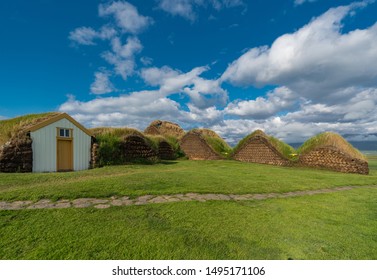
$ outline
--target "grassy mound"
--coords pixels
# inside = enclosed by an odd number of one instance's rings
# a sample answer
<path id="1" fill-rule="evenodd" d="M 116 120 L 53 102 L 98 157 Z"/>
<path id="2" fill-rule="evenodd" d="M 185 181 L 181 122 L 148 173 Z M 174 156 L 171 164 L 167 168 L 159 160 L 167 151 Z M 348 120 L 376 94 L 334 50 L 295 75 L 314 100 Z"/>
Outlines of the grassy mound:
<path id="1" fill-rule="evenodd" d="M 50 113 L 32 114 L 26 115 L 10 119 L 0 121 L 0 146 L 4 144 L 13 137 L 20 135 L 21 138 L 20 132 L 26 132 L 28 128 L 41 122 L 47 120 L 60 114 L 55 112 L 48 112 Z"/>
<path id="2" fill-rule="evenodd" d="M 132 135 L 136 135 L 144 137 L 142 133 L 136 129 L 130 128 L 99 127 L 88 129 L 95 135 L 98 145 L 98 157 L 100 166 L 111 165 L 115 165 L 124 164 L 125 160 L 124 155 L 122 151 L 122 143 L 125 136 Z"/>
<path id="3" fill-rule="evenodd" d="M 286 158 L 290 160 L 296 160 L 297 158 L 295 149 L 289 145 L 285 143 L 274 137 L 270 136 L 266 134 L 261 130 L 257 130 L 245 137 L 235 146 L 233 150 L 233 154 L 237 153 L 240 149 L 242 149 L 249 139 L 254 138 L 252 137 L 260 136 L 264 138 L 278 151 Z"/>
<path id="4" fill-rule="evenodd" d="M 150 123 L 150 124 L 144 131 L 145 134 L 154 135 L 161 135 L 169 137 L 181 138 L 185 133 L 185 131 L 177 124 L 172 122 L 166 121 L 156 120 Z"/>
<path id="5" fill-rule="evenodd" d="M 325 146 L 330 146 L 334 147 L 355 158 L 366 161 L 366 157 L 358 150 L 355 148 L 340 135 L 332 132 L 324 132 L 313 137 L 308 140 L 302 145 L 297 150 L 299 154 L 304 154 L 309 152 L 314 149 Z"/>
<path id="6" fill-rule="evenodd" d="M 89 129 L 95 136 L 97 140 L 99 147 L 98 153 L 100 166 L 109 165 L 117 165 L 125 163 L 125 159 L 122 150 L 122 143 L 125 137 L 132 135 L 136 135 L 143 138 L 151 148 L 157 152 L 159 147 L 160 142 L 165 141 L 169 143 L 172 147 L 177 157 L 183 156 L 182 152 L 180 149 L 179 144 L 177 138 L 172 136 L 152 135 L 147 135 L 135 129 L 126 127 L 122 128 L 104 127 L 95 128 Z"/>
<path id="7" fill-rule="evenodd" d="M 215 152 L 224 157 L 227 158 L 229 157 L 232 151 L 232 148 L 215 132 L 211 130 L 207 129 L 193 129 L 191 131 L 199 134 L 209 145 Z"/>

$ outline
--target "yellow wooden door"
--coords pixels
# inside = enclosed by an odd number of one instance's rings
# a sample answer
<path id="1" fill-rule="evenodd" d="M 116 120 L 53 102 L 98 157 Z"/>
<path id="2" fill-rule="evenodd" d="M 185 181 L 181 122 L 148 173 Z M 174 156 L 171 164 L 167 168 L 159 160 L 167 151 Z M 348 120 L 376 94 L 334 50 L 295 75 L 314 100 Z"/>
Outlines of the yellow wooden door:
<path id="1" fill-rule="evenodd" d="M 72 140 L 64 140 L 58 139 L 57 142 L 57 171 L 69 171 L 73 170 L 73 157 Z"/>

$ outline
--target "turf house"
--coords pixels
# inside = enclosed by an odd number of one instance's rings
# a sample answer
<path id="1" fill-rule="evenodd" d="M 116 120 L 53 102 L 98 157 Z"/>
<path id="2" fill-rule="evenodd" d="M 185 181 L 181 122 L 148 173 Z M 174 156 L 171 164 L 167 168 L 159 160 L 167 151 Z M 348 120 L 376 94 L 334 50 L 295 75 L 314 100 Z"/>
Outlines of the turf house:
<path id="1" fill-rule="evenodd" d="M 231 149 L 227 143 L 218 135 L 215 132 L 208 129 L 193 129 L 185 134 L 180 141 L 180 146 L 183 151 L 190 160 L 216 160 L 223 159 L 228 157 L 231 151 Z"/>
<path id="2" fill-rule="evenodd" d="M 247 136 L 239 142 L 239 144 L 235 147 L 232 158 L 239 161 L 274 165 L 283 166 L 291 166 L 291 159 L 295 153 L 293 148 L 279 140 L 273 137 L 266 135 L 262 130 L 256 130 L 256 131 Z"/>
<path id="3" fill-rule="evenodd" d="M 89 169 L 91 164 L 92 133 L 66 113 L 46 113 L 40 114 L 28 115 L 12 119 L 0 121 L 0 172 L 45 172 L 68 171 L 75 171 Z"/>
<path id="4" fill-rule="evenodd" d="M 307 141 L 297 150 L 300 154 L 299 160 L 300 164 L 304 166 L 322 168 L 347 173 L 369 174 L 369 170 L 368 163 L 364 155 L 356 149 L 348 142 L 338 134 L 330 132 L 326 132 L 313 137 Z"/>
<path id="5" fill-rule="evenodd" d="M 125 127 L 121 128 L 107 127 L 91 128 L 90 130 L 95 137 L 95 142 L 93 146 L 93 152 L 92 156 L 94 165 L 92 166 L 97 167 L 108 165 L 120 165 L 132 162 L 145 163 L 151 163 L 156 162 L 161 159 L 164 160 L 169 160 L 176 159 L 179 148 L 178 141 L 173 137 L 158 135 L 147 135 L 135 129 Z"/>

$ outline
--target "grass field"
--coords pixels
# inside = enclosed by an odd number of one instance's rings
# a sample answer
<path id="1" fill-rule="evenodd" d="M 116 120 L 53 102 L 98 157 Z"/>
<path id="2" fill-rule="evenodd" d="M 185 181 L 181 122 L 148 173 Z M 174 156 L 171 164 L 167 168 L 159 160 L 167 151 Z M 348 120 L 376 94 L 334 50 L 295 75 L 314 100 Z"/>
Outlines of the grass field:
<path id="1" fill-rule="evenodd" d="M 0 259 L 377 259 L 377 188 L 368 186 L 377 184 L 377 159 L 370 160 L 370 176 L 346 174 L 320 170 L 286 168 L 229 161 L 183 161 L 154 165 L 134 165 L 110 167 L 74 173 L 42 174 L 0 174 L 0 200 L 32 199 L 49 198 L 108 197 L 114 195 L 168 194 L 193 192 L 206 193 L 264 193 L 329 188 L 337 186 L 362 185 L 366 187 L 341 192 L 288 198 L 278 198 L 259 201 L 228 201 L 186 202 L 119 207 L 105 209 L 83 208 L 6 211 L 0 211 Z"/>

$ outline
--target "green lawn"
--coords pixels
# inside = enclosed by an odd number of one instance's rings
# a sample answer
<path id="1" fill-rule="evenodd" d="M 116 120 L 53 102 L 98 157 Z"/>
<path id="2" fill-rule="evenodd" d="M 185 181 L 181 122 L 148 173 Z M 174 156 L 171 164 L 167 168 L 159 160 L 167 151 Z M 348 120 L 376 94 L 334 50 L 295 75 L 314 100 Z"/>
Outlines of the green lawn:
<path id="1" fill-rule="evenodd" d="M 245 163 L 234 161 L 190 161 L 184 160 L 151 165 L 131 165 L 107 167 L 79 172 L 35 174 L 8 174 L 0 173 L 0 200 L 35 200 L 46 198 L 55 200 L 63 198 L 70 199 L 85 197 L 105 197 L 129 195 L 136 196 L 147 194 L 170 194 L 196 192 L 201 193 L 223 193 L 230 194 L 284 192 L 300 190 L 306 190 L 326 188 L 339 186 L 360 185 L 377 185 L 377 160 L 370 161 L 370 175 L 347 174 L 322 170 L 303 168 L 294 168 Z"/>
<path id="2" fill-rule="evenodd" d="M 371 171 L 369 176 L 299 168 L 287 168 L 227 161 L 181 161 L 171 164 L 118 166 L 73 173 L 43 174 L 0 174 L 0 200 L 52 198 L 103 197 L 118 195 L 164 194 L 193 192 L 210 193 L 262 193 L 327 188 L 350 185 L 365 185 L 365 187 L 346 191 L 298 197 L 269 199 L 260 201 L 230 201 L 182 202 L 121 207 L 113 207 L 106 209 L 83 208 L 5 211 L 0 211 L 0 259 L 377 259 L 377 188 L 367 185 L 377 185 L 377 161 L 373 160 L 369 162 Z"/>
<path id="3" fill-rule="evenodd" d="M 345 192 L 281 199 L 272 199 L 264 201 L 232 202 L 219 201 L 205 202 L 182 202 L 166 204 L 123 207 L 113 207 L 105 210 L 87 209 L 0 211 L 0 258 L 5 259 L 290 259 L 377 259 L 377 188 L 363 188 Z"/>

